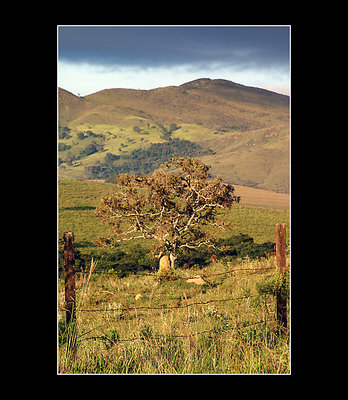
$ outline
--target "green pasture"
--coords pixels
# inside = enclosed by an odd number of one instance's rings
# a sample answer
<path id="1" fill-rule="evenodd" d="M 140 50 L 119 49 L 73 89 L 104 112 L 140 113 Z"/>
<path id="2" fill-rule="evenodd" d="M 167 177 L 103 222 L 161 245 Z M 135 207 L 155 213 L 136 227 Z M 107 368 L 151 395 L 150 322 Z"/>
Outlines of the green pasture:
<path id="1" fill-rule="evenodd" d="M 58 236 L 60 239 L 65 231 L 74 231 L 76 248 L 81 250 L 86 249 L 90 250 L 96 247 L 95 242 L 99 236 L 108 234 L 108 227 L 100 222 L 95 215 L 95 210 L 102 195 L 113 192 L 115 185 L 101 182 L 78 180 L 59 180 L 58 185 Z M 276 223 L 285 223 L 289 226 L 289 212 L 286 210 L 271 209 L 252 207 L 236 204 L 222 216 L 230 223 L 231 231 L 220 233 L 221 237 L 228 237 L 228 235 L 243 233 L 248 235 L 254 239 L 255 243 L 263 243 L 268 241 L 275 242 L 275 229 Z M 289 228 L 287 230 L 287 237 L 289 242 L 290 232 Z"/>

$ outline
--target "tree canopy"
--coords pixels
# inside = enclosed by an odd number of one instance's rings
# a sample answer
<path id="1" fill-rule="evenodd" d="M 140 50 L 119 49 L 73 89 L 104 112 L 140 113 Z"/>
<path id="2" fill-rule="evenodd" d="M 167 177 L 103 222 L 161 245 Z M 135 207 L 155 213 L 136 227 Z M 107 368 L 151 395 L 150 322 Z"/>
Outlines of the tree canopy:
<path id="1" fill-rule="evenodd" d="M 137 176 L 128 174 L 119 175 L 115 193 L 101 198 L 97 213 L 100 219 L 111 226 L 112 237 L 100 238 L 99 245 L 114 246 L 121 241 L 137 239 L 155 239 L 158 244 L 156 251 L 160 254 L 169 254 L 173 266 L 177 256 L 177 252 L 184 248 L 195 249 L 204 245 L 209 246 L 213 245 L 212 236 L 207 229 L 201 229 L 206 225 L 222 226 L 222 222 L 217 220 L 217 210 L 229 207 L 234 203 L 239 202 L 240 197 L 234 195 L 234 187 L 222 182 L 221 178 L 210 179 L 209 171 L 210 167 L 198 159 L 178 157 L 164 164 L 150 175 Z"/>

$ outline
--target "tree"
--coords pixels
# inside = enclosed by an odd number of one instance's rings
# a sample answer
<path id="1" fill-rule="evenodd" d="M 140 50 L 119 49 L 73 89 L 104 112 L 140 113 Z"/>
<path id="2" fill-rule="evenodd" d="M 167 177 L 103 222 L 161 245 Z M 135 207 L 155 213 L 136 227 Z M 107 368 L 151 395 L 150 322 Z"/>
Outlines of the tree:
<path id="1" fill-rule="evenodd" d="M 80 157 L 85 157 L 96 152 L 97 152 L 97 148 L 95 144 L 91 143 L 89 144 L 88 144 L 81 150 L 80 151 Z"/>
<path id="2" fill-rule="evenodd" d="M 107 152 L 104 159 L 104 163 L 108 164 L 112 164 L 112 162 L 119 159 L 121 157 L 119 156 L 118 156 L 108 152 L 108 154 Z"/>
<path id="3" fill-rule="evenodd" d="M 217 220 L 217 210 L 229 207 L 235 202 L 239 202 L 240 198 L 234 195 L 234 188 L 230 185 L 224 184 L 220 178 L 210 179 L 208 172 L 210 167 L 206 165 L 198 159 L 177 157 L 166 163 L 150 175 L 137 176 L 128 174 L 119 175 L 115 194 L 102 197 L 96 213 L 103 221 L 111 226 L 111 231 L 116 237 L 99 238 L 99 245 L 114 246 L 123 241 L 137 239 L 155 239 L 159 245 L 155 248 L 159 255 L 168 254 L 170 258 L 172 269 L 178 253 L 184 248 L 195 249 L 204 245 L 213 246 L 212 236 L 207 229 L 202 230 L 202 226 L 209 225 L 222 226 L 222 222 Z"/>
<path id="4" fill-rule="evenodd" d="M 83 132 L 78 132 L 77 135 L 78 139 L 81 140 L 85 139 L 87 136 L 85 136 Z"/>

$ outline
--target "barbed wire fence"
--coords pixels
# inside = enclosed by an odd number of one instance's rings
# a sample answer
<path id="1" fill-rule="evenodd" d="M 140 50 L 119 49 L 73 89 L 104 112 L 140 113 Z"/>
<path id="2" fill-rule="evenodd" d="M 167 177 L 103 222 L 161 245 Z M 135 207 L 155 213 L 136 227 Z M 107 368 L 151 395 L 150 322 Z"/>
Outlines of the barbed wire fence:
<path id="1" fill-rule="evenodd" d="M 158 310 L 162 311 L 186 308 L 197 306 L 207 305 L 213 303 L 221 303 L 233 301 L 242 301 L 247 299 L 259 297 L 259 294 L 255 295 L 249 295 L 219 299 L 210 299 L 205 301 L 182 304 L 178 305 L 166 304 L 162 304 L 155 306 L 137 306 L 99 309 L 80 308 L 76 308 L 76 293 L 74 249 L 74 236 L 73 232 L 66 232 L 63 234 L 64 246 L 64 264 L 65 286 L 65 307 L 58 307 L 58 311 L 66 312 L 66 325 L 76 321 L 76 313 L 85 312 L 114 312 L 125 313 L 134 311 L 151 310 Z M 261 324 L 276 323 L 282 333 L 287 333 L 287 297 L 281 292 L 276 294 L 276 320 L 272 318 L 249 323 L 241 322 L 235 322 L 235 328 L 242 329 Z M 285 224 L 276 224 L 276 258 L 278 271 L 283 275 L 286 271 L 286 248 L 285 244 L 286 230 Z M 207 278 L 231 274 L 242 271 L 249 274 L 258 274 L 275 269 L 275 267 L 267 267 L 265 268 L 234 268 L 228 271 L 217 273 L 199 275 L 210 285 Z M 107 336 L 91 336 L 80 339 L 84 336 L 108 324 L 108 323 L 96 327 L 79 335 L 78 340 L 107 340 L 114 344 L 117 342 L 130 342 L 138 340 L 144 340 L 144 336 L 139 336 L 131 338 L 113 340 Z M 177 335 L 171 334 L 169 338 L 187 338 L 196 336 L 207 333 L 211 333 L 226 330 L 226 326 L 223 326 L 184 335 Z M 175 275 L 173 278 L 178 280 L 183 279 L 187 280 L 197 278 L 197 276 L 185 276 Z M 156 273 L 145 273 L 138 272 L 136 276 L 149 276 L 156 277 Z M 117 272 L 103 271 L 94 271 L 93 274 L 117 274 Z M 164 335 L 151 335 L 151 339 L 158 340 L 163 339 Z"/>

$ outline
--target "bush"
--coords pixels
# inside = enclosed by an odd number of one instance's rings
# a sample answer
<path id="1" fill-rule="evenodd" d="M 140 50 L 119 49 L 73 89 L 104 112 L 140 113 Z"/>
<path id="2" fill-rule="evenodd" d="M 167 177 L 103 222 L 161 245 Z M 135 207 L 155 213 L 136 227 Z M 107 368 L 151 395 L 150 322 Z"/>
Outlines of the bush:
<path id="1" fill-rule="evenodd" d="M 121 277 L 127 276 L 129 274 L 147 270 L 151 270 L 158 267 L 158 259 L 151 259 L 148 255 L 148 250 L 134 244 L 127 252 L 123 251 L 121 246 L 111 249 L 106 250 L 99 248 L 93 250 L 83 251 L 75 248 L 75 267 L 77 272 L 90 267 L 91 263 L 91 259 L 98 260 L 96 271 L 115 272 Z M 217 241 L 217 246 L 224 246 L 228 245 L 230 248 L 223 251 L 211 248 L 200 248 L 196 250 L 187 249 L 178 256 L 176 264 L 182 268 L 190 268 L 195 265 L 204 266 L 210 263 L 212 254 L 216 254 L 217 258 L 226 262 L 241 258 L 248 256 L 252 259 L 264 257 L 272 253 L 275 243 L 268 242 L 261 244 L 256 244 L 252 238 L 245 234 L 239 234 L 226 239 L 221 239 Z M 63 250 L 59 251 L 59 273 L 63 273 L 64 269 Z"/>
<path id="2" fill-rule="evenodd" d="M 72 138 L 70 137 L 72 136 L 67 133 L 71 131 L 71 129 L 65 126 L 59 126 L 58 133 L 59 140 L 60 139 L 65 139 Z"/>
<path id="3" fill-rule="evenodd" d="M 69 149 L 72 147 L 69 145 L 64 144 L 66 143 L 59 142 L 58 145 L 58 151 L 61 151 L 59 152 L 64 151 Z"/>
<path id="4" fill-rule="evenodd" d="M 81 158 L 90 155 L 103 149 L 103 145 L 95 143 L 91 143 L 87 145 L 86 146 L 85 148 L 81 150 L 79 155 Z"/>
<path id="5" fill-rule="evenodd" d="M 252 259 L 261 258 L 273 253 L 275 243 L 270 242 L 266 242 L 261 244 L 254 243 L 254 239 L 246 234 L 241 234 L 225 239 L 221 239 L 216 243 L 220 248 L 225 246 L 230 248 L 223 251 L 218 251 L 216 256 L 226 259 L 227 262 L 238 257 L 242 258 L 248 256 Z"/>
<path id="6" fill-rule="evenodd" d="M 118 160 L 120 157 L 120 156 L 112 154 L 113 153 L 106 153 L 106 155 L 104 159 L 104 162 L 105 164 L 109 164 L 113 162 L 114 161 Z"/>
<path id="7" fill-rule="evenodd" d="M 90 267 L 92 258 L 98 261 L 95 271 L 98 272 L 116 272 L 118 276 L 123 277 L 129 274 L 144 270 L 150 270 L 158 264 L 158 260 L 152 260 L 147 255 L 147 250 L 138 247 L 134 247 L 129 254 L 118 248 L 107 250 L 98 249 L 82 252 L 75 248 L 75 268 L 77 272 Z M 59 250 L 59 273 L 63 273 L 64 269 L 64 265 L 63 250 Z"/>
<path id="8" fill-rule="evenodd" d="M 274 296 L 279 294 L 286 298 L 289 298 L 289 292 L 290 286 L 289 288 L 290 282 L 289 271 L 285 272 L 287 273 L 281 274 L 278 272 L 268 274 L 262 277 L 256 284 L 257 290 L 259 294 L 270 294 Z"/>
<path id="9" fill-rule="evenodd" d="M 77 135 L 78 139 L 81 140 L 85 139 L 87 136 L 85 136 L 83 132 L 78 132 Z"/>
<path id="10" fill-rule="evenodd" d="M 273 253 L 275 243 L 267 242 L 260 244 L 255 243 L 253 238 L 243 233 L 229 237 L 226 239 L 219 239 L 216 243 L 216 248 L 202 248 L 195 250 L 185 250 L 178 258 L 178 264 L 182 266 L 191 267 L 196 264 L 203 266 L 209 264 L 211 256 L 214 254 L 220 259 L 226 262 L 239 258 L 243 258 L 247 256 L 251 259 L 261 258 Z M 218 248 L 226 248 L 223 250 L 218 250 Z"/>

